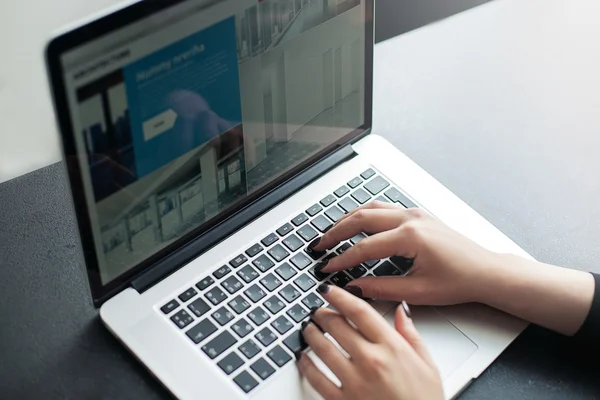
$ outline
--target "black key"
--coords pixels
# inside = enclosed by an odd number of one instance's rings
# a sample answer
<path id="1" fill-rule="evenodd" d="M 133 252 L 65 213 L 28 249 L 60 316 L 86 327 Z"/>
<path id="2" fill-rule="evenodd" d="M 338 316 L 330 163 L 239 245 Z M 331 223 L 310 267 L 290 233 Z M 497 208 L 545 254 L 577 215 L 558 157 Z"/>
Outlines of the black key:
<path id="1" fill-rule="evenodd" d="M 320 201 L 320 202 L 323 207 L 327 207 L 334 203 L 337 199 L 332 195 L 328 195 Z"/>
<path id="2" fill-rule="evenodd" d="M 309 311 L 305 308 L 300 305 L 301 304 L 296 304 L 286 312 L 289 317 L 293 319 L 296 323 L 298 323 L 305 319 L 309 315 Z"/>
<path id="3" fill-rule="evenodd" d="M 265 380 L 271 375 L 275 372 L 275 369 L 266 361 L 262 358 L 259 358 L 257 361 L 252 364 L 250 368 L 263 380 Z"/>
<path id="4" fill-rule="evenodd" d="M 365 190 L 361 189 L 357 189 L 351 196 L 359 203 L 362 204 L 366 203 L 371 197 Z"/>
<path id="5" fill-rule="evenodd" d="M 178 296 L 179 298 L 182 302 L 186 302 L 192 298 L 197 294 L 197 291 L 195 289 L 191 288 L 190 288 Z"/>
<path id="6" fill-rule="evenodd" d="M 279 262 L 283 260 L 291 254 L 280 245 L 278 244 L 268 250 L 269 255 L 277 262 Z"/>
<path id="7" fill-rule="evenodd" d="M 331 282 L 337 286 L 342 288 L 352 281 L 352 280 L 348 275 L 341 271 L 331 277 Z"/>
<path id="8" fill-rule="evenodd" d="M 210 310 L 210 306 L 201 298 L 199 298 L 194 301 L 188 305 L 189 310 L 193 312 L 196 316 L 197 317 L 199 317 L 203 315 Z"/>
<path id="9" fill-rule="evenodd" d="M 222 278 L 231 272 L 231 268 L 228 266 L 224 265 L 214 272 L 213 275 L 215 278 L 220 279 Z"/>
<path id="10" fill-rule="evenodd" d="M 305 251 L 313 260 L 317 260 L 326 254 L 327 251 L 325 250 L 321 251 L 317 251 L 313 249 L 307 247 L 305 250 Z"/>
<path id="11" fill-rule="evenodd" d="M 302 334 L 298 329 L 290 335 L 285 339 L 283 340 L 283 344 L 290 349 L 292 353 L 297 353 L 295 352 L 304 350 L 307 346 L 302 336 Z"/>
<path id="12" fill-rule="evenodd" d="M 406 207 L 407 208 L 413 208 L 417 207 L 416 204 L 409 199 L 397 189 L 393 187 L 392 187 L 385 192 L 385 196 L 387 197 L 394 202 L 396 202 L 400 203 Z"/>
<path id="13" fill-rule="evenodd" d="M 324 301 L 318 296 L 314 293 L 310 293 L 302 299 L 302 302 L 309 310 L 315 307 L 320 307 L 324 305 Z"/>
<path id="14" fill-rule="evenodd" d="M 168 314 L 174 310 L 179 306 L 179 303 L 175 300 L 174 299 L 172 300 L 163 306 L 162 305 L 161 310 L 164 314 Z"/>
<path id="15" fill-rule="evenodd" d="M 325 215 L 332 221 L 337 222 L 344 214 L 345 213 L 336 206 L 331 207 L 325 211 Z"/>
<path id="16" fill-rule="evenodd" d="M 278 345 L 277 345 L 271 349 L 267 354 L 267 355 L 277 366 L 281 367 L 291 360 L 292 359 L 290 355 Z"/>
<path id="17" fill-rule="evenodd" d="M 209 291 L 205 294 L 205 296 L 213 305 L 217 305 L 219 304 L 226 299 L 227 295 L 218 287 L 215 287 Z"/>
<path id="18" fill-rule="evenodd" d="M 283 240 L 283 244 L 291 251 L 293 252 L 297 250 L 303 246 L 303 243 L 296 235 L 292 234 Z"/>
<path id="19" fill-rule="evenodd" d="M 228 304 L 237 314 L 241 314 L 242 313 L 250 307 L 250 303 L 247 301 L 241 296 L 237 296 L 232 300 L 228 302 Z"/>
<path id="20" fill-rule="evenodd" d="M 361 172 L 361 177 L 366 180 L 370 178 L 374 175 L 375 175 L 375 171 L 372 169 L 370 168 L 368 169 L 362 173 Z"/>
<path id="21" fill-rule="evenodd" d="M 386 197 L 382 195 L 378 196 L 375 200 L 385 203 L 390 203 L 390 200 Z"/>
<path id="22" fill-rule="evenodd" d="M 214 333 L 217 329 L 215 325 L 209 320 L 205 319 L 196 324 L 196 325 L 187 331 L 186 334 L 196 345 Z"/>
<path id="23" fill-rule="evenodd" d="M 249 265 L 247 265 L 240 270 L 236 273 L 247 283 L 251 282 L 259 277 L 259 273 L 253 268 Z"/>
<path id="24" fill-rule="evenodd" d="M 381 261 L 379 260 L 370 260 L 363 263 L 366 267 L 371 268 L 378 264 Z"/>
<path id="25" fill-rule="evenodd" d="M 201 348 L 212 360 L 218 356 L 237 342 L 237 340 L 229 331 L 224 331 Z"/>
<path id="26" fill-rule="evenodd" d="M 250 287 L 244 292 L 248 298 L 255 303 L 257 302 L 266 296 L 266 294 L 263 289 L 262 289 L 257 285 L 255 284 Z"/>
<path id="27" fill-rule="evenodd" d="M 368 190 L 372 195 L 376 195 L 377 194 L 389 186 L 390 186 L 389 182 L 380 176 L 379 176 L 364 185 L 364 188 Z"/>
<path id="28" fill-rule="evenodd" d="M 263 250 L 263 248 L 259 243 L 255 244 L 251 247 L 245 251 L 248 257 L 253 257 L 255 256 Z"/>
<path id="29" fill-rule="evenodd" d="M 291 303 L 298 298 L 301 294 L 293 285 L 289 284 L 281 290 L 280 289 L 279 293 L 288 303 Z"/>
<path id="30" fill-rule="evenodd" d="M 277 338 L 277 337 L 269 328 L 265 327 L 259 332 L 255 335 L 255 337 L 258 341 L 262 343 L 262 345 L 266 347 L 273 343 Z"/>
<path id="31" fill-rule="evenodd" d="M 319 213 L 323 208 L 322 206 L 318 204 L 315 204 L 309 208 L 305 211 L 307 215 L 311 217 Z"/>
<path id="32" fill-rule="evenodd" d="M 362 183 L 362 179 L 360 177 L 356 177 L 351 180 L 352 181 L 347 182 L 347 185 L 352 189 L 358 186 Z"/>
<path id="33" fill-rule="evenodd" d="M 352 247 L 349 243 L 344 243 L 344 244 L 337 248 L 336 251 L 338 254 L 342 254 L 346 251 Z"/>
<path id="34" fill-rule="evenodd" d="M 273 233 L 272 233 L 260 241 L 264 246 L 268 247 L 278 241 L 278 236 Z"/>
<path id="35" fill-rule="evenodd" d="M 346 212 L 344 213 L 348 213 L 354 209 L 358 207 L 358 205 L 355 201 L 348 197 L 343 199 L 337 204 Z"/>
<path id="36" fill-rule="evenodd" d="M 323 215 L 319 215 L 311 221 L 311 224 L 315 227 L 321 232 L 324 233 L 329 230 L 332 226 L 333 225 L 331 221 Z"/>
<path id="37" fill-rule="evenodd" d="M 258 383 L 247 371 L 243 371 L 234 378 L 234 382 L 246 393 L 248 393 L 255 388 L 258 384 Z"/>
<path id="38" fill-rule="evenodd" d="M 297 274 L 296 270 L 290 266 L 287 262 L 285 262 L 275 269 L 275 271 L 282 279 L 286 281 L 290 279 L 292 277 Z M 292 257 L 293 258 L 296 256 Z"/>
<path id="39" fill-rule="evenodd" d="M 303 270 L 305 268 L 309 265 L 310 265 L 311 261 L 306 255 L 302 253 L 297 253 L 299 254 L 294 255 L 290 260 L 294 266 L 296 266 L 299 270 Z"/>
<path id="40" fill-rule="evenodd" d="M 271 323 L 271 326 L 281 334 L 283 334 L 290 330 L 293 326 L 293 325 L 286 317 L 282 315 L 275 320 Z"/>
<path id="41" fill-rule="evenodd" d="M 248 313 L 248 317 L 253 321 L 255 325 L 259 326 L 266 322 L 269 318 L 269 316 L 265 310 L 261 307 L 259 306 L 253 310 Z"/>
<path id="42" fill-rule="evenodd" d="M 319 235 L 317 232 L 313 227 L 308 224 L 307 224 L 300 228 L 299 228 L 297 232 L 303 240 L 307 242 L 310 242 Z"/>
<path id="43" fill-rule="evenodd" d="M 250 323 L 243 318 L 241 318 L 241 319 L 233 323 L 231 327 L 234 332 L 241 338 L 243 338 L 253 331 L 254 328 L 250 325 Z"/>
<path id="44" fill-rule="evenodd" d="M 227 308 L 223 307 L 221 307 L 210 315 L 222 326 L 226 325 L 226 324 L 234 318 L 234 316 Z"/>
<path id="45" fill-rule="evenodd" d="M 308 217 L 303 213 L 302 213 L 297 216 L 291 221 L 295 226 L 299 226 L 300 225 L 308 220 Z"/>
<path id="46" fill-rule="evenodd" d="M 333 193 L 339 198 L 341 198 L 342 197 L 350 191 L 346 186 L 343 186 L 339 188 Z"/>
<path id="47" fill-rule="evenodd" d="M 317 280 L 322 281 L 326 279 L 330 274 L 329 273 L 317 272 L 317 269 L 322 266 L 325 262 L 323 261 L 319 263 L 313 268 L 312 268 L 310 272 L 314 275 Z"/>
<path id="48" fill-rule="evenodd" d="M 359 233 L 350 239 L 350 242 L 353 244 L 355 244 L 366 238 L 366 235 L 362 233 Z"/>
<path id="49" fill-rule="evenodd" d="M 245 362 L 234 352 L 232 352 L 216 364 L 228 375 L 229 375 L 242 366 Z"/>
<path id="50" fill-rule="evenodd" d="M 268 299 L 264 302 L 264 306 L 273 314 L 275 314 L 280 311 L 285 307 L 285 305 L 281 299 L 278 296 L 274 295 Z"/>
<path id="51" fill-rule="evenodd" d="M 268 257 L 264 254 L 261 255 L 251 262 L 255 266 L 262 272 L 266 272 L 267 271 L 275 265 L 273 261 Z"/>
<path id="52" fill-rule="evenodd" d="M 249 339 L 241 345 L 238 349 L 247 359 L 250 359 L 257 355 L 260 351 L 260 349 L 256 343 L 251 339 Z"/>
<path id="53" fill-rule="evenodd" d="M 285 224 L 279 228 L 278 228 L 276 232 L 281 236 L 284 236 L 292 232 L 293 228 L 291 224 L 287 223 Z"/>
<path id="54" fill-rule="evenodd" d="M 397 268 L 389 261 L 386 261 L 378 267 L 373 270 L 373 274 L 376 276 L 396 276 L 403 275 L 401 271 Z"/>
<path id="55" fill-rule="evenodd" d="M 175 314 L 170 318 L 180 329 L 182 329 L 189 325 L 192 321 L 193 323 L 193 319 L 187 312 L 187 311 L 182 309 Z"/>
<path id="56" fill-rule="evenodd" d="M 403 274 L 408 272 L 412 266 L 414 261 L 413 259 L 400 256 L 392 256 L 391 258 L 390 256 L 390 261 L 396 265 L 401 271 Z"/>
<path id="57" fill-rule="evenodd" d="M 230 277 L 224 280 L 221 284 L 230 294 L 233 294 L 240 290 L 243 286 L 243 284 L 234 276 L 230 276 Z"/>
<path id="58" fill-rule="evenodd" d="M 235 258 L 228 263 L 234 268 L 236 268 L 248 261 L 247 257 L 245 255 L 241 254 Z"/>
<path id="59" fill-rule="evenodd" d="M 294 280 L 294 282 L 301 290 L 305 292 L 307 291 L 316 285 L 316 283 L 310 276 L 306 274 L 303 274 Z"/>
<path id="60" fill-rule="evenodd" d="M 260 280 L 260 282 L 267 290 L 272 291 L 274 290 L 278 287 L 282 285 L 282 283 L 280 279 L 276 277 L 273 273 L 270 273 L 264 277 Z"/>
<path id="61" fill-rule="evenodd" d="M 358 279 L 364 275 L 368 272 L 366 268 L 361 265 L 359 265 L 354 267 L 347 270 L 346 272 L 351 275 L 354 279 Z"/>
<path id="62" fill-rule="evenodd" d="M 209 276 L 207 277 L 206 277 L 196 284 L 196 287 L 201 290 L 203 290 L 207 288 L 213 284 L 215 282 L 213 278 Z"/>

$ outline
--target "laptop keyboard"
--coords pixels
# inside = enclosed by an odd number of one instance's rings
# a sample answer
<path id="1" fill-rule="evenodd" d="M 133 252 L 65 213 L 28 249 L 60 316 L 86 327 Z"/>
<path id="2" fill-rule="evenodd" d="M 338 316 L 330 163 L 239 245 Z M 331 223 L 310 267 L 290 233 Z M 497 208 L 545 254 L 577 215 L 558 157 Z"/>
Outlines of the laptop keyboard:
<path id="1" fill-rule="evenodd" d="M 406 274 L 412 265 L 412 260 L 400 257 L 383 260 L 372 260 L 347 270 L 329 274 L 314 272 L 315 267 L 324 260 L 339 255 L 367 236 L 360 234 L 328 251 L 316 252 L 308 249 L 308 244 L 328 230 L 342 216 L 359 206 L 373 200 L 397 203 L 409 208 L 417 206 L 371 167 L 281 226 L 213 272 L 186 288 L 160 307 L 161 312 L 172 321 L 174 328 L 183 331 L 188 338 L 247 394 L 269 379 L 281 368 L 291 361 L 295 352 L 306 347 L 299 330 L 301 322 L 309 316 L 311 308 L 328 305 L 315 289 L 322 281 L 343 287 L 355 279 L 365 276 L 393 276 Z"/>

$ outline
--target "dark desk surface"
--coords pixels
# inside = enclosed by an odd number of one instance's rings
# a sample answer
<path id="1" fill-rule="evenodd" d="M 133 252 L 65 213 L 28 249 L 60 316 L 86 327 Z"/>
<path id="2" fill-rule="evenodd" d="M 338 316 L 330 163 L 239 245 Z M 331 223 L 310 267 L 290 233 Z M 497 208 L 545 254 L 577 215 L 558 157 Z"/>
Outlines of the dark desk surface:
<path id="1" fill-rule="evenodd" d="M 600 164 L 596 151 L 600 144 L 599 126 L 600 56 L 585 50 L 593 48 L 600 31 L 594 11 L 600 11 L 595 0 L 529 2 L 520 0 L 499 0 L 434 26 L 377 45 L 375 104 L 376 131 L 390 140 L 534 256 L 548 262 L 600 272 L 600 182 L 597 178 Z M 102 326 L 90 299 L 75 246 L 76 236 L 62 165 L 57 164 L 0 185 L 0 397 L 4 399 L 70 398 L 75 399 L 156 399 L 170 396 Z M 600 384 L 596 369 L 586 367 L 590 360 L 567 339 L 532 326 L 462 395 L 461 399 L 598 399 Z M 576 24 L 568 17 L 567 4 L 578 11 Z"/>

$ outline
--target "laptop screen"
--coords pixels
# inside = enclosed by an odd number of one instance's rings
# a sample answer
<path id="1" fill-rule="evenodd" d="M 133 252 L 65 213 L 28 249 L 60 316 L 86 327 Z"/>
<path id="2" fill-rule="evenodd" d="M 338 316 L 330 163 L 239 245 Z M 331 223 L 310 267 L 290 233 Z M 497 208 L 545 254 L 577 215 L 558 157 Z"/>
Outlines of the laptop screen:
<path id="1" fill-rule="evenodd" d="M 90 222 L 101 283 L 105 285 L 145 262 L 161 251 L 204 229 L 285 175 L 361 127 L 365 121 L 365 0 L 232 0 L 210 5 L 205 1 L 190 0 L 159 12 L 64 53 L 61 59 L 77 155 Z"/>

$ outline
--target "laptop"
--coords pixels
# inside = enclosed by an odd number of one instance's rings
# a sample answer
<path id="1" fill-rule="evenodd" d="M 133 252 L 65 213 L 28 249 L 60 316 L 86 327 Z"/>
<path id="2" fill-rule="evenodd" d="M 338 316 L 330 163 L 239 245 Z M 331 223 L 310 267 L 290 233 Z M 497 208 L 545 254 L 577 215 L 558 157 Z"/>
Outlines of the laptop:
<path id="1" fill-rule="evenodd" d="M 372 129 L 374 24 L 372 0 L 182 0 L 136 2 L 122 5 L 63 32 L 49 42 L 46 54 L 50 83 L 78 225 L 81 248 L 93 301 L 107 329 L 177 398 L 265 399 L 318 397 L 298 373 L 292 354 L 303 345 L 298 328 L 312 307 L 328 305 L 315 289 L 323 281 L 342 287 L 360 276 L 410 274 L 409 260 L 376 260 L 327 276 L 313 273 L 316 263 L 344 251 L 361 239 L 361 234 L 327 252 L 316 254 L 306 247 L 348 211 L 373 200 L 423 208 L 468 237 L 493 250 L 528 256 L 524 251 Z M 454 398 L 510 344 L 526 326 L 525 322 L 478 304 L 447 307 L 414 307 L 414 320 L 439 369 L 447 398 Z M 396 303 L 371 301 L 374 308 L 392 323 Z"/>

